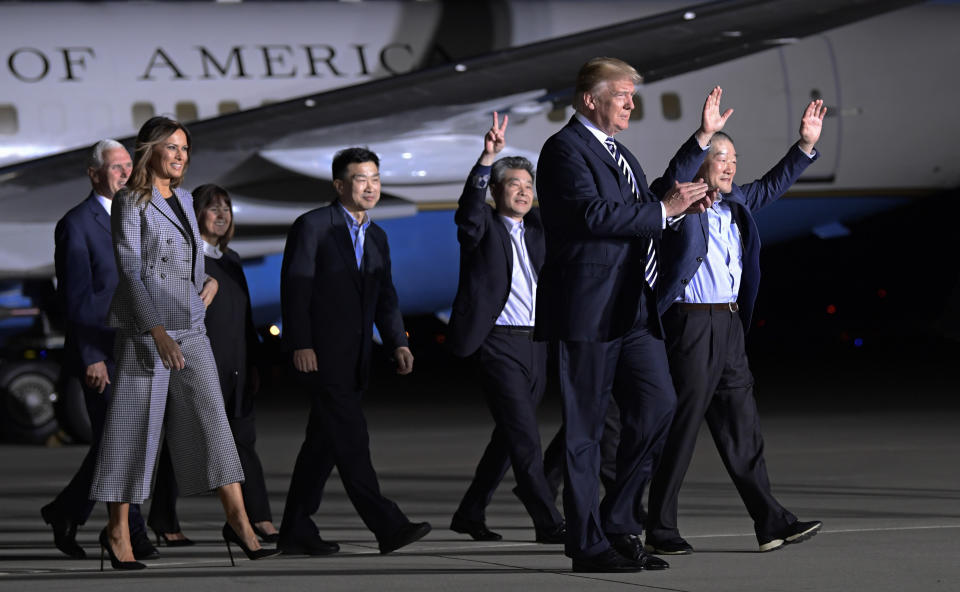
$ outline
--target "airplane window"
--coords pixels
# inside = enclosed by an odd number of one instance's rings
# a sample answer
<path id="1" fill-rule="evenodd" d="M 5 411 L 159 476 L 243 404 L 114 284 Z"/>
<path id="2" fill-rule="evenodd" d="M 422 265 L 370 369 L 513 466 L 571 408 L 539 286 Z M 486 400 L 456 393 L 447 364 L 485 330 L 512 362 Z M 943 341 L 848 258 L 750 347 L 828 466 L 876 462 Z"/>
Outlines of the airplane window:
<path id="1" fill-rule="evenodd" d="M 643 103 L 641 95 L 636 92 L 633 96 L 634 109 L 631 112 L 630 116 L 630 120 L 641 120 L 643 117 Z"/>
<path id="2" fill-rule="evenodd" d="M 175 107 L 176 119 L 181 122 L 190 122 L 198 119 L 198 112 L 196 104 L 190 101 L 181 101 L 176 103 Z"/>
<path id="3" fill-rule="evenodd" d="M 554 104 L 554 108 L 547 113 L 547 117 L 549 121 L 554 122 L 565 122 L 568 118 L 567 114 L 566 105 L 560 104 Z"/>
<path id="4" fill-rule="evenodd" d="M 139 129 L 145 122 L 155 115 L 155 110 L 153 104 L 148 102 L 138 102 L 133 104 L 132 110 L 133 126 L 135 129 Z"/>
<path id="5" fill-rule="evenodd" d="M 240 110 L 239 105 L 237 101 L 226 100 L 218 102 L 218 113 L 223 114 L 236 112 Z"/>
<path id="6" fill-rule="evenodd" d="M 0 105 L 0 134 L 7 136 L 11 136 L 20 130 L 20 123 L 17 119 L 17 108 L 12 105 Z"/>
<path id="7" fill-rule="evenodd" d="M 15 106 L 8 104 L 0 104 L 0 135 L 12 135 L 17 133 L 19 128 L 17 113 Z"/>
<path id="8" fill-rule="evenodd" d="M 669 92 L 661 94 L 661 101 L 663 116 L 668 120 L 677 120 L 681 118 L 681 107 L 679 95 L 677 93 Z"/>

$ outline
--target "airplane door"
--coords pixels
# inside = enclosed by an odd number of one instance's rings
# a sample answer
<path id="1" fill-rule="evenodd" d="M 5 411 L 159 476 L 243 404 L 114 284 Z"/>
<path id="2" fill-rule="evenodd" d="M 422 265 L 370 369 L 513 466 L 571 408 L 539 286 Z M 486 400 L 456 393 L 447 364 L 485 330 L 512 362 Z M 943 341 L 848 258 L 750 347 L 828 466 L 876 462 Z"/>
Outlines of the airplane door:
<path id="1" fill-rule="evenodd" d="M 821 153 L 816 165 L 808 168 L 797 182 L 802 183 L 833 183 L 840 155 L 842 132 L 842 118 L 838 117 L 842 103 L 835 59 L 829 37 L 818 35 L 794 44 L 782 46 L 779 50 L 783 61 L 788 87 L 786 92 L 789 137 L 796 138 L 803 110 L 810 101 L 822 98 L 828 111 L 817 147 Z"/>

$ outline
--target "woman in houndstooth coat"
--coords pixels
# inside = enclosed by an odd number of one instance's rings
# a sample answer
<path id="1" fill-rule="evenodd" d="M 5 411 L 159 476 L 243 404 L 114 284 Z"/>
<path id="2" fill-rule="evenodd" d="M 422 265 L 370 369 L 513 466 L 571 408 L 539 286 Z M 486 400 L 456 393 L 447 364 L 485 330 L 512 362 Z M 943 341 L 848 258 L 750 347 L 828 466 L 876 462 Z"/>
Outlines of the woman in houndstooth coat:
<path id="1" fill-rule="evenodd" d="M 178 484 L 183 496 L 216 490 L 225 509 L 224 539 L 239 544 L 251 559 L 274 554 L 261 548 L 247 518 L 240 487 L 244 477 L 223 405 L 217 370 L 204 327 L 205 308 L 217 291 L 217 283 L 205 273 L 202 245 L 190 193 L 179 188 L 189 160 L 190 136 L 184 125 L 164 117 L 153 117 L 138 132 L 132 174 L 125 188 L 116 193 L 110 217 L 119 279 L 107 322 L 118 330 L 115 348 L 117 366 L 113 397 L 110 401 L 90 499 L 109 502 L 109 524 L 101 534 L 101 547 L 110 554 L 113 568 L 138 569 L 144 566 L 134 561 L 126 523 L 128 503 L 140 503 L 150 495 L 154 470 L 164 428 Z"/>

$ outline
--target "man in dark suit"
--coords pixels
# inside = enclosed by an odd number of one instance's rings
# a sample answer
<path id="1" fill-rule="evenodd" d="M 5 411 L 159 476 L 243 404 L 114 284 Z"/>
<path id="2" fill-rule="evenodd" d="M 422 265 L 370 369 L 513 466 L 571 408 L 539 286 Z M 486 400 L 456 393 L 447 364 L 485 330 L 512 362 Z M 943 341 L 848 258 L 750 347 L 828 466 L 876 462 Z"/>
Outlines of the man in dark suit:
<path id="1" fill-rule="evenodd" d="M 55 228 L 55 268 L 58 285 L 57 291 L 66 322 L 64 357 L 64 374 L 80 378 L 91 427 L 92 441 L 88 452 L 73 478 L 54 500 L 41 509 L 43 520 L 52 527 L 56 547 L 70 557 L 83 558 L 87 555 L 75 540 L 77 526 L 85 523 L 96 504 L 88 498 L 102 434 L 106 410 L 112 393 L 110 377 L 115 373 L 113 346 L 115 330 L 107 327 L 107 315 L 118 280 L 110 227 L 110 211 L 114 194 L 125 184 L 132 170 L 131 157 L 121 143 L 106 138 L 94 145 L 87 160 L 87 173 L 93 186 L 90 195 L 61 218 Z M 129 518 L 131 542 L 137 559 L 150 559 L 160 556 L 147 537 L 145 525 L 138 506 L 131 504 Z"/>
<path id="2" fill-rule="evenodd" d="M 386 346 L 393 352 L 399 375 L 412 372 L 413 356 L 409 348 L 392 279 L 387 234 L 369 219 L 368 212 L 380 199 L 379 158 L 365 148 L 349 148 L 338 152 L 333 161 L 333 184 L 339 199 L 327 206 L 314 209 L 299 217 L 289 231 L 282 264 L 281 297 L 285 347 L 291 350 L 297 378 L 311 395 L 311 408 L 304 441 L 293 472 L 277 546 L 287 554 L 326 555 L 340 550 L 338 544 L 322 540 L 310 516 L 318 510 L 325 482 L 336 465 L 350 500 L 378 541 L 380 552 L 385 554 L 420 539 L 430 531 L 429 523 L 411 523 L 394 502 L 383 496 L 370 457 L 368 432 L 360 401 L 368 383 L 374 322 Z"/>
<path id="3" fill-rule="evenodd" d="M 546 386 L 547 344 L 533 341 L 537 280 L 544 258 L 544 241 L 538 213 L 533 208 L 533 165 L 524 157 L 493 158 L 505 147 L 506 114 L 501 126 L 494 111 L 492 128 L 484 136 L 484 150 L 469 176 L 455 214 L 460 245 L 460 279 L 450 321 L 449 341 L 456 356 L 475 356 L 483 392 L 496 425 L 470 485 L 452 519 L 450 528 L 455 532 L 468 534 L 475 540 L 500 540 L 502 536 L 486 528 L 484 511 L 507 469 L 512 465 L 517 484 L 514 491 L 533 520 L 538 543 L 564 543 L 565 530 L 562 517 L 557 510 L 545 477 L 536 412 Z M 495 209 L 484 202 L 488 184 L 495 203 Z"/>
<path id="4" fill-rule="evenodd" d="M 760 278 L 758 233 L 752 212 L 771 203 L 783 195 L 818 155 L 813 146 L 819 138 L 826 109 L 820 99 L 807 105 L 800 127 L 800 139 L 762 179 L 740 186 L 733 183 L 737 162 L 733 142 L 725 133 L 715 134 L 707 157 L 698 173 L 718 195 L 715 201 L 708 198 L 706 212 L 671 221 L 661 243 L 664 268 L 659 304 L 663 317 L 670 368 L 678 398 L 677 408 L 660 464 L 651 483 L 645 549 L 662 554 L 687 554 L 694 549 L 680 535 L 677 523 L 678 494 L 694 450 L 700 426 L 705 418 L 722 460 L 752 518 L 761 551 L 768 551 L 812 537 L 821 527 L 820 521 L 801 522 L 773 498 L 767 473 L 751 374 L 744 347 L 744 335 L 749 326 Z"/>
<path id="5" fill-rule="evenodd" d="M 666 184 L 659 180 L 648 186 L 639 161 L 611 137 L 628 127 L 635 85 L 641 78 L 631 66 L 614 58 L 593 58 L 580 69 L 576 84 L 574 106 L 577 112 L 568 124 L 546 141 L 539 157 L 537 186 L 546 238 L 546 257 L 538 293 L 537 338 L 558 341 L 558 361 L 566 434 L 564 508 L 568 531 L 566 554 L 571 557 L 574 571 L 634 571 L 667 568 L 666 561 L 645 554 L 639 538 L 643 526 L 635 501 L 641 495 L 656 462 L 673 415 L 675 397 L 668 369 L 655 293 L 659 268 L 656 256 L 657 244 L 667 217 L 695 210 L 708 191 L 704 182 Z M 680 149 L 671 163 L 674 179 L 689 181 L 699 167 L 712 134 L 721 128 L 731 113 L 719 114 L 720 88 L 715 88 L 705 103 L 701 128 Z M 598 505 L 599 440 L 611 395 L 619 406 L 622 429 L 617 455 L 616 483 Z"/>

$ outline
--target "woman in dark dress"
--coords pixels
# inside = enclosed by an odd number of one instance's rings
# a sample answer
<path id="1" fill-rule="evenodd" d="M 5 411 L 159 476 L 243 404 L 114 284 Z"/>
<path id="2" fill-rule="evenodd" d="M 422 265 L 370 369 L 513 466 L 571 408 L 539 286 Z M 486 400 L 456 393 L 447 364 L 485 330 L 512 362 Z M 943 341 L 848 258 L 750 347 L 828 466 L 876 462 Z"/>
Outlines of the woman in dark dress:
<path id="1" fill-rule="evenodd" d="M 254 396 L 259 389 L 259 375 L 254 363 L 258 359 L 259 339 L 254 328 L 249 292 L 238 254 L 227 246 L 234 234 L 232 203 L 226 190 L 216 185 L 206 184 L 193 190 L 193 203 L 201 237 L 206 272 L 219 283 L 218 293 L 206 310 L 205 327 L 217 368 L 226 414 L 246 480 L 242 485 L 242 495 L 253 531 L 263 542 L 275 542 L 280 534 L 273 524 L 261 461 L 255 450 Z M 169 547 L 193 544 L 181 532 L 176 510 L 177 488 L 172 474 L 166 474 L 162 463 L 158 471 L 158 482 L 148 522 L 158 533 L 158 545 L 162 539 Z"/>
<path id="2" fill-rule="evenodd" d="M 259 390 L 259 375 L 254 364 L 258 357 L 259 340 L 254 328 L 248 287 L 238 254 L 227 246 L 234 234 L 232 203 L 226 190 L 213 184 L 205 184 L 193 190 L 194 204 L 203 244 L 207 273 L 219 282 L 219 291 L 206 312 L 206 328 L 218 369 L 227 417 L 233 434 L 246 479 L 242 486 L 243 497 L 253 529 L 264 542 L 275 542 L 279 533 L 273 524 L 261 462 L 255 450 L 254 394 Z"/>

